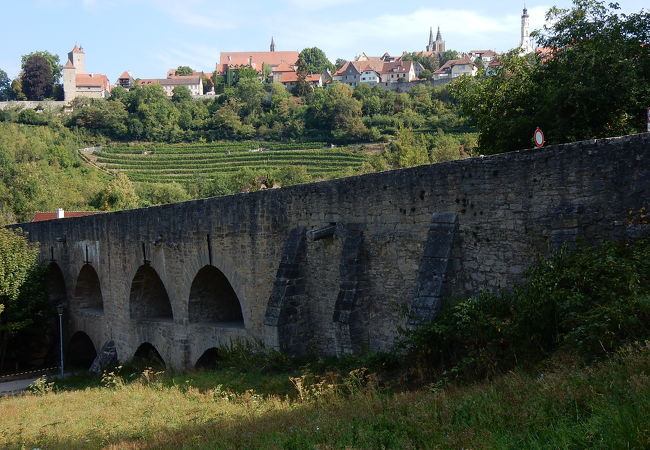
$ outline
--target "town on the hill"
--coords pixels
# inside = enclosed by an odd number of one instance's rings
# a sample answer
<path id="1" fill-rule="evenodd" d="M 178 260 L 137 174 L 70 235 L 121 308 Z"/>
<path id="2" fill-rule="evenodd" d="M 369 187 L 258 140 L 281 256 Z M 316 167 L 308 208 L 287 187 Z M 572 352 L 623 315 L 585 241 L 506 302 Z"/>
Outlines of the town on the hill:
<path id="1" fill-rule="evenodd" d="M 68 53 L 68 60 L 63 68 L 64 101 L 68 103 L 78 97 L 97 98 L 109 98 L 112 87 L 119 86 L 129 90 L 132 86 L 160 85 L 171 98 L 176 86 L 185 86 L 195 98 L 215 96 L 226 84 L 231 86 L 239 70 L 255 70 L 259 79 L 283 84 L 289 90 L 294 91 L 301 82 L 313 88 L 325 87 L 336 81 L 354 87 L 363 84 L 378 86 L 398 92 L 405 92 L 420 84 L 442 85 L 463 75 L 475 76 L 482 67 L 488 75 L 502 65 L 495 50 L 478 49 L 460 53 L 453 50 L 446 50 L 446 44 L 439 27 L 435 36 L 432 27 L 429 32 L 429 39 L 424 51 L 404 52 L 399 57 L 385 53 L 380 56 L 367 56 L 363 51 L 351 61 L 338 60 L 334 70 L 327 68 L 320 73 L 308 73 L 301 65 L 299 51 L 278 51 L 273 37 L 268 51 L 222 52 L 213 74 L 192 70 L 186 66 L 187 71 L 170 68 L 164 78 L 136 78 L 129 71 L 124 71 L 113 86 L 105 74 L 86 73 L 85 50 L 77 45 Z M 518 48 L 523 55 L 535 51 L 543 53 L 544 49 L 533 49 L 530 36 L 529 15 L 525 7 L 521 16 L 521 38 Z"/>

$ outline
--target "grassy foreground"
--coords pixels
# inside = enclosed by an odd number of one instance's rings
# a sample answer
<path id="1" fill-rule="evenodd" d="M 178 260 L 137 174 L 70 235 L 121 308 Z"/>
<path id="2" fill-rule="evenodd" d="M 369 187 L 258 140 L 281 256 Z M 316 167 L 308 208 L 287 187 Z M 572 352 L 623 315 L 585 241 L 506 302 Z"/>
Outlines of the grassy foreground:
<path id="1" fill-rule="evenodd" d="M 433 384 L 417 391 L 388 392 L 377 387 L 374 377 L 361 370 L 354 371 L 341 379 L 326 374 L 321 377 L 303 376 L 286 385 L 274 374 L 269 380 L 279 394 L 260 394 L 255 389 L 237 393 L 226 386 L 241 382 L 231 370 L 199 373 L 182 378 L 173 378 L 147 371 L 136 381 L 125 383 L 121 377 L 105 376 L 102 386 L 48 393 L 49 386 L 43 386 L 42 392 L 0 400 L 0 447 L 7 448 L 322 448 L 648 448 L 650 444 L 650 342 L 625 347 L 602 362 L 581 368 L 570 355 L 558 355 L 533 371 L 513 371 L 491 381 L 471 385 Z M 254 385 L 264 386 L 264 377 L 252 380 Z"/>

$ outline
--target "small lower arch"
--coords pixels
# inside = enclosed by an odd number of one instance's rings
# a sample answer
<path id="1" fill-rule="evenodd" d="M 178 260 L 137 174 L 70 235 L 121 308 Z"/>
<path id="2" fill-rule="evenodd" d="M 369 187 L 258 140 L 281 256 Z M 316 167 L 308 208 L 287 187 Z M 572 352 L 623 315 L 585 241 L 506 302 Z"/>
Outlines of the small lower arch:
<path id="1" fill-rule="evenodd" d="M 84 331 L 78 331 L 72 335 L 65 350 L 66 367 L 70 369 L 85 370 L 89 369 L 97 355 L 95 347 L 89 336 Z"/>
<path id="2" fill-rule="evenodd" d="M 205 351 L 197 361 L 195 365 L 195 369 L 213 369 L 217 368 L 218 364 L 221 359 L 218 348 L 212 347 Z"/>
<path id="3" fill-rule="evenodd" d="M 166 365 L 161 355 L 153 345 L 147 342 L 145 342 L 139 346 L 134 355 L 131 362 L 136 367 L 150 367 L 154 369 L 165 369 Z"/>

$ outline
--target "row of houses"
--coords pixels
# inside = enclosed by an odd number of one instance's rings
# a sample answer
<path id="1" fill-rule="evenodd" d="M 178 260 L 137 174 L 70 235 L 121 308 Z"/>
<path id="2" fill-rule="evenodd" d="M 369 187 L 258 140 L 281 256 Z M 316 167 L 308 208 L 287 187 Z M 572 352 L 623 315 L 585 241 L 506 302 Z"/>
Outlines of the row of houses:
<path id="1" fill-rule="evenodd" d="M 381 56 L 371 56 L 361 53 L 352 61 L 347 62 L 333 74 L 328 71 L 318 74 L 308 74 L 304 80 L 316 87 L 321 87 L 335 81 L 347 84 L 353 87 L 363 84 L 381 86 L 392 89 L 399 89 L 408 84 L 420 81 L 424 67 L 417 61 L 407 60 L 404 55 L 397 57 L 392 56 L 387 53 Z M 232 72 L 245 67 L 251 68 L 259 73 L 260 79 L 267 77 L 292 89 L 298 82 L 297 64 L 299 56 L 298 51 L 276 51 L 273 37 L 268 52 L 221 52 L 219 62 L 215 65 L 216 73 L 226 77 Z M 65 101 L 68 102 L 77 97 L 105 98 L 109 96 L 112 87 L 107 77 L 101 74 L 85 73 L 85 51 L 76 45 L 68 54 L 68 60 L 63 70 Z M 501 65 L 494 50 L 472 50 L 459 58 L 446 61 L 441 67 L 432 73 L 433 80 L 442 83 L 464 75 L 473 76 L 478 72 L 477 63 L 479 59 L 489 74 Z M 170 69 L 165 78 L 155 79 L 134 79 L 129 72 L 122 73 L 115 84 L 127 88 L 157 84 L 163 88 L 168 96 L 172 96 L 175 86 L 186 86 L 194 96 L 214 95 L 214 90 L 206 90 L 204 84 L 206 76 L 203 72 L 195 72 L 191 75 L 177 75 L 175 69 Z M 415 54 L 426 57 L 434 56 L 439 57 L 445 52 L 446 46 L 439 27 L 435 38 L 431 27 L 428 42 L 424 51 Z M 521 36 L 520 49 L 521 53 L 533 52 L 530 38 L 528 13 L 525 7 L 521 19 Z"/>

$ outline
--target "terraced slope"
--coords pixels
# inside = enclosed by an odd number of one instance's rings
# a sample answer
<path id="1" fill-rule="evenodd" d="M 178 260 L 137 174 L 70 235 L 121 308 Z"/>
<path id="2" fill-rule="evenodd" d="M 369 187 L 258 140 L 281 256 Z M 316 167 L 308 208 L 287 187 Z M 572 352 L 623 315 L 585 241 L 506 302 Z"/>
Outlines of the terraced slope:
<path id="1" fill-rule="evenodd" d="M 111 172 L 125 172 L 133 181 L 150 182 L 159 182 L 174 181 L 182 182 L 195 181 L 199 178 L 212 178 L 219 175 L 244 169 L 262 170 L 293 166 L 304 166 L 310 174 L 316 178 L 326 178 L 340 172 L 359 169 L 368 156 L 356 147 L 347 147 L 331 148 L 322 143 L 297 144 L 293 143 L 227 142 L 200 144 L 181 144 L 113 145 L 94 152 L 90 159 L 99 166 Z"/>

